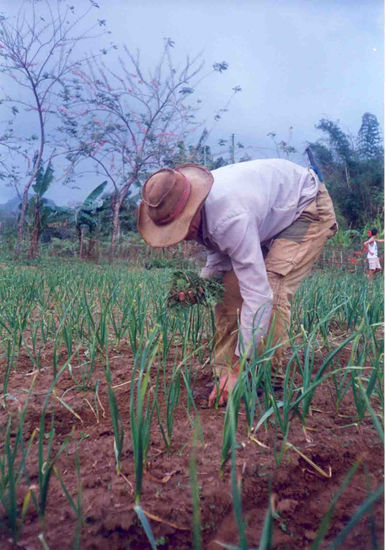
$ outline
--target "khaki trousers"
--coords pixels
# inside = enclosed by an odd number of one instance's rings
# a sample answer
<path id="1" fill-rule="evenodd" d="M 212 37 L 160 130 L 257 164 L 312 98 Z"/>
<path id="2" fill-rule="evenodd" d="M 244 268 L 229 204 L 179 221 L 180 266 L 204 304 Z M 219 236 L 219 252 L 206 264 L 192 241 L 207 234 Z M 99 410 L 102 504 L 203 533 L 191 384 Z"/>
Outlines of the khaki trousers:
<path id="1" fill-rule="evenodd" d="M 273 293 L 273 307 L 271 319 L 274 340 L 274 344 L 283 343 L 276 351 L 273 365 L 279 368 L 288 344 L 285 343 L 290 322 L 290 304 L 296 290 L 302 281 L 311 270 L 312 266 L 319 256 L 327 240 L 337 232 L 337 225 L 332 202 L 325 185 L 321 183 L 316 198 L 302 213 L 294 223 L 276 236 L 272 245 L 265 257 L 265 264 L 269 282 Z M 238 321 L 242 303 L 238 280 L 234 271 L 224 273 L 223 282 L 225 289 L 223 302 L 215 307 L 216 342 L 215 347 L 215 372 L 220 377 L 229 367 L 235 352 L 238 336 Z"/>

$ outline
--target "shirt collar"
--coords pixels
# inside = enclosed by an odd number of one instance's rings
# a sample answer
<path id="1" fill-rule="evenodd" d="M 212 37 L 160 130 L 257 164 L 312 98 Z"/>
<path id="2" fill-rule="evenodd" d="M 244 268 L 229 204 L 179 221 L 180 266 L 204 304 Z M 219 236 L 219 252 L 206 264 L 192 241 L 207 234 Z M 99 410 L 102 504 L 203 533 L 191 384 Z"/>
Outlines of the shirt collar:
<path id="1" fill-rule="evenodd" d="M 201 209 L 201 220 L 196 240 L 210 250 L 215 251 L 221 251 L 213 242 L 210 238 L 210 236 L 207 225 L 207 218 L 206 214 L 205 203 Z"/>

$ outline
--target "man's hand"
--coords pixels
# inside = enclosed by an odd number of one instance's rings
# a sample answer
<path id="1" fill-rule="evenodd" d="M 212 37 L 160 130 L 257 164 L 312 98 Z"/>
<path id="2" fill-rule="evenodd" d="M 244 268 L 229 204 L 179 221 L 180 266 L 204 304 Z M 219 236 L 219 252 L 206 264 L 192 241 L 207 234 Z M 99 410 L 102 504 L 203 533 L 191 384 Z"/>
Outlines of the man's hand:
<path id="1" fill-rule="evenodd" d="M 233 369 L 229 374 L 223 375 L 220 379 L 218 386 L 215 384 L 213 388 L 209 397 L 208 404 L 209 407 L 213 406 L 216 401 L 218 395 L 219 397 L 218 405 L 225 405 L 227 402 L 229 394 L 233 389 L 238 379 L 239 373 L 239 358 L 236 356 L 234 356 L 233 361 Z"/>

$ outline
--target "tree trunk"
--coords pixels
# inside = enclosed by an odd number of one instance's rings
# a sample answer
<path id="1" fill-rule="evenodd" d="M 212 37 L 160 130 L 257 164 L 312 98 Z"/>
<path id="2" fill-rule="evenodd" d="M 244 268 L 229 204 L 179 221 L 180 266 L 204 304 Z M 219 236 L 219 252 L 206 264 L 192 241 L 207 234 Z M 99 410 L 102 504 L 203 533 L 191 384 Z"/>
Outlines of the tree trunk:
<path id="1" fill-rule="evenodd" d="M 18 231 L 16 251 L 16 256 L 19 256 L 24 235 L 25 218 L 27 210 L 28 202 L 28 196 L 29 186 L 26 186 L 23 193 L 21 206 L 21 210 L 18 222 Z"/>
<path id="2" fill-rule="evenodd" d="M 348 187 L 351 188 L 350 181 L 350 175 L 347 164 L 345 161 L 345 172 L 346 182 Z"/>
<path id="3" fill-rule="evenodd" d="M 31 234 L 30 241 L 30 246 L 28 254 L 29 259 L 36 259 L 38 250 L 39 239 L 40 235 L 40 208 L 38 204 L 35 204 L 34 218 L 33 227 Z"/>
<path id="4" fill-rule="evenodd" d="M 120 221 L 119 217 L 122 201 L 119 197 L 113 201 L 112 208 L 113 215 L 112 224 L 112 231 L 110 251 L 109 258 L 111 262 L 116 255 L 117 250 L 117 246 L 119 242 L 120 238 Z"/>
<path id="5" fill-rule="evenodd" d="M 32 175 L 27 183 L 24 188 L 22 199 L 20 216 L 18 222 L 18 233 L 16 251 L 16 256 L 20 256 L 21 247 L 24 235 L 25 218 L 27 210 L 28 202 L 28 194 L 32 183 L 36 177 L 40 163 L 42 159 L 43 152 L 45 139 L 44 126 L 41 109 L 40 111 L 39 101 L 38 103 L 39 111 L 39 116 L 41 132 L 41 141 L 39 153 L 34 165 L 34 169 Z"/>
<path id="6" fill-rule="evenodd" d="M 84 257 L 84 238 L 86 225 L 81 225 L 78 230 L 79 244 L 79 255 L 80 259 L 83 259 Z"/>

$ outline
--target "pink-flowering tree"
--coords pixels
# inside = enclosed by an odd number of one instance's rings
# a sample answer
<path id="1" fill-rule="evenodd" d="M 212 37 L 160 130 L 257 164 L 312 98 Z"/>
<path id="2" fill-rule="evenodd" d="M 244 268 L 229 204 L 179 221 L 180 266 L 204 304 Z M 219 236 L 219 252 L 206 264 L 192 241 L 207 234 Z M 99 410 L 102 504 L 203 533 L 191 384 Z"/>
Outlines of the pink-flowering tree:
<path id="1" fill-rule="evenodd" d="M 97 20 L 89 25 L 91 11 L 98 7 L 97 3 L 91 0 L 89 6 L 81 13 L 76 10 L 74 6 L 60 0 L 26 0 L 22 5 L 16 17 L 0 17 L 0 70 L 3 75 L 3 86 L 5 90 L 2 118 L 6 126 L 0 130 L 0 178 L 15 187 L 17 193 L 21 199 L 21 208 L 18 225 L 17 253 L 19 253 L 23 238 L 29 190 L 38 173 L 42 169 L 43 155 L 47 166 L 51 163 L 54 157 L 64 153 L 63 148 L 55 132 L 60 98 L 58 93 L 66 87 L 66 83 L 73 70 L 80 67 L 84 61 L 90 60 L 90 55 L 83 58 L 76 58 L 78 46 L 81 41 L 104 34 L 104 20 Z"/>
<path id="2" fill-rule="evenodd" d="M 209 72 L 203 74 L 203 62 L 200 56 L 185 61 L 182 67 L 177 68 L 172 53 L 174 42 L 168 37 L 165 41 L 160 58 L 153 69 L 145 69 L 138 52 L 134 55 L 126 46 L 114 69 L 100 60 L 87 64 L 87 69 L 73 69 L 74 84 L 80 92 L 77 101 L 73 101 L 74 94 L 70 92 L 61 112 L 63 116 L 63 130 L 69 141 L 73 143 L 73 152 L 67 156 L 74 170 L 79 170 L 81 163 L 92 161 L 97 172 L 107 178 L 113 188 L 111 205 L 112 211 L 111 258 L 115 255 L 120 236 L 120 223 L 119 216 L 122 204 L 132 187 L 141 185 L 150 172 L 166 164 L 172 164 L 178 148 L 199 125 L 196 117 L 201 101 L 194 99 L 194 93 L 201 82 L 213 72 L 221 72 L 227 69 L 227 63 L 215 63 Z"/>

